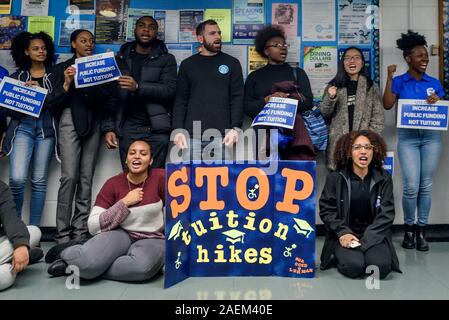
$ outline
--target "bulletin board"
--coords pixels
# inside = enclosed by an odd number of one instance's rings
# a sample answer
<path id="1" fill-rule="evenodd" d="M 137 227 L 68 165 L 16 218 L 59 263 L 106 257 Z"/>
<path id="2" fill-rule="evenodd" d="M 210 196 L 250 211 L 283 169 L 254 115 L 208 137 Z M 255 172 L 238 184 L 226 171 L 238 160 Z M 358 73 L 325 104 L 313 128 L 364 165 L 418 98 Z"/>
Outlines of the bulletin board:
<path id="1" fill-rule="evenodd" d="M 439 57 L 439 68 L 440 72 L 439 76 L 441 83 L 442 83 L 447 97 L 449 96 L 449 0 L 439 0 Z"/>
<path id="2" fill-rule="evenodd" d="M 289 45 L 289 63 L 303 67 L 310 77 L 315 99 L 319 99 L 326 84 L 336 74 L 338 58 L 346 47 L 354 45 L 363 50 L 373 80 L 379 84 L 379 57 L 378 0 L 218 0 L 214 1 L 203 0 L 93 0 L 105 10 L 109 4 L 121 6 L 125 11 L 125 22 L 130 21 L 130 31 L 137 15 L 142 12 L 135 9 L 147 9 L 156 16 L 165 11 L 164 20 L 169 16 L 168 12 L 179 11 L 180 26 L 205 16 L 198 16 L 198 10 L 204 10 L 208 18 L 217 14 L 227 23 L 220 28 L 229 30 L 229 35 L 224 43 L 223 51 L 235 55 L 241 62 L 244 76 L 265 63 L 254 53 L 253 40 L 245 38 L 251 31 L 270 23 L 284 25 Z M 69 8 L 69 1 L 87 4 L 88 0 L 49 0 L 48 13 L 41 22 L 39 17 L 28 16 L 20 19 L 26 19 L 26 29 L 32 23 L 34 32 L 40 21 L 44 26 L 49 17 L 54 17 L 54 27 L 53 31 L 57 54 L 61 61 L 70 57 L 70 49 L 69 32 L 60 37 L 60 30 L 75 20 L 80 22 L 79 27 L 90 28 L 100 23 L 100 15 L 91 10 L 86 15 L 82 10 L 79 15 L 74 15 Z M 187 32 L 179 32 L 178 38 L 170 37 L 170 42 L 166 41 L 171 52 L 175 54 L 178 63 L 196 51 L 198 45 L 193 37 Z M 261 15 L 247 17 L 258 21 L 246 26 L 240 9 L 262 6 L 263 10 Z M 126 39 L 118 43 L 103 44 L 97 40 L 105 35 L 96 34 L 97 41 L 96 53 L 102 53 L 109 49 L 115 52 L 119 50 L 120 46 Z M 0 19 L 21 16 L 23 3 L 30 0 L 13 0 L 10 15 L 1 15 Z M 4 48 L 0 52 L 0 64 L 6 64 L 6 68 L 11 71 L 11 59 L 8 63 L 8 50 Z M 167 28 L 171 27 L 173 21 L 159 20 Z M 209 9 L 227 9 L 228 16 L 224 15 L 223 11 L 215 12 Z M 5 20 L 0 26 L 0 35 L 4 29 Z M 239 28 L 244 28 L 243 37 L 239 33 Z"/>

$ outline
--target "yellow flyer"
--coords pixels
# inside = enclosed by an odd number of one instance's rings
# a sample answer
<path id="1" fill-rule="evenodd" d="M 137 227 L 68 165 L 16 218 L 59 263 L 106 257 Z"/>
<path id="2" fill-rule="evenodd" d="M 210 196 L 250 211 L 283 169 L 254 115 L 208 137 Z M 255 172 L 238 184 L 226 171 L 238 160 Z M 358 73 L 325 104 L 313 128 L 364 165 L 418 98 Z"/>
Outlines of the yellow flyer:
<path id="1" fill-rule="evenodd" d="M 255 46 L 248 46 L 248 75 L 252 72 L 266 65 L 268 61 L 267 59 L 259 55 L 255 49 Z"/>
<path id="2" fill-rule="evenodd" d="M 55 18 L 51 16 L 47 17 L 37 17 L 31 16 L 29 17 L 28 18 L 28 32 L 34 33 L 42 31 L 47 33 L 48 34 L 54 39 L 55 22 Z"/>
<path id="3" fill-rule="evenodd" d="M 204 19 L 206 20 L 211 19 L 215 20 L 218 24 L 222 33 L 222 42 L 231 42 L 231 10 L 229 9 L 206 9 L 205 11 L 205 15 Z"/>
<path id="4" fill-rule="evenodd" d="M 11 4 L 12 0 L 0 0 L 0 14 L 11 14 Z"/>

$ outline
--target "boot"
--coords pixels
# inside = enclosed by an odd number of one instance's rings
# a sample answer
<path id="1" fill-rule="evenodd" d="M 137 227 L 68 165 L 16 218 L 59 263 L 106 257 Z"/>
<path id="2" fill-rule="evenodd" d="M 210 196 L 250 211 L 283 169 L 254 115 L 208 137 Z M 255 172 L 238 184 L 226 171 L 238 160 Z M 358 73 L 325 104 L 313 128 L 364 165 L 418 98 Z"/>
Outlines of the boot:
<path id="1" fill-rule="evenodd" d="M 421 226 L 417 225 L 416 228 L 416 240 L 417 250 L 422 251 L 427 251 L 429 250 L 429 246 L 425 238 L 425 226 Z"/>
<path id="2" fill-rule="evenodd" d="M 404 224 L 405 229 L 404 238 L 402 243 L 402 247 L 406 249 L 414 249 L 415 247 L 415 226 L 413 225 Z"/>

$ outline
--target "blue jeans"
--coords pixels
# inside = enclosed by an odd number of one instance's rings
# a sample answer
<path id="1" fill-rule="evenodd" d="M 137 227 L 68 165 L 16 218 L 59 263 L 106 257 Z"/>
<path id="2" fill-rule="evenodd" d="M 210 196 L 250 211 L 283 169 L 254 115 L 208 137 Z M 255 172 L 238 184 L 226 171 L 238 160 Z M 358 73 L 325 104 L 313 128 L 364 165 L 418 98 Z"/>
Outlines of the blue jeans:
<path id="1" fill-rule="evenodd" d="M 433 174 L 438 165 L 441 149 L 441 134 L 439 131 L 415 129 L 398 129 L 398 155 L 400 163 L 403 181 L 403 197 L 402 201 L 404 216 L 404 222 L 409 225 L 413 225 L 416 220 L 415 212 L 417 208 L 418 216 L 418 225 L 423 226 L 427 224 L 431 206 L 432 188 L 432 182 Z"/>
<path id="2" fill-rule="evenodd" d="M 24 191 L 29 169 L 30 162 L 32 162 L 31 182 L 32 186 L 32 190 L 30 208 L 30 225 L 39 225 L 45 201 L 46 194 L 48 170 L 51 157 L 54 149 L 55 141 L 55 136 L 43 137 L 42 120 L 29 117 L 25 117 L 20 123 L 16 130 L 10 155 L 10 172 L 9 183 L 11 191 L 13 195 L 19 217 L 21 216 L 24 198 Z"/>

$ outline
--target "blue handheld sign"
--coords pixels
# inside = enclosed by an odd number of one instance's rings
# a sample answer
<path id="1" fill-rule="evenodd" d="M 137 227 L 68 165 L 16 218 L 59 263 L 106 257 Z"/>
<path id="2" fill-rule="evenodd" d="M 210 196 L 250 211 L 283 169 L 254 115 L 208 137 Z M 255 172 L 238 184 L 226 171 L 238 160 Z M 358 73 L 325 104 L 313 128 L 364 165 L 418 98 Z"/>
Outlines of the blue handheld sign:
<path id="1" fill-rule="evenodd" d="M 272 97 L 269 101 L 255 118 L 251 126 L 265 126 L 280 127 L 289 129 L 293 129 L 294 124 L 297 110 L 298 100 L 286 98 Z"/>
<path id="2" fill-rule="evenodd" d="M 424 100 L 400 99 L 398 101 L 397 128 L 419 129 L 440 130 L 448 130 L 448 113 L 449 101 L 440 100 L 433 104 L 429 104 Z"/>
<path id="3" fill-rule="evenodd" d="M 106 52 L 108 53 L 101 54 L 80 58 L 75 60 L 76 75 L 75 76 L 75 87 L 78 88 L 93 86 L 117 80 L 121 75 L 121 73 L 116 62 L 113 52 Z"/>
<path id="4" fill-rule="evenodd" d="M 0 84 L 0 106 L 28 115 L 38 118 L 42 109 L 48 90 L 46 88 L 25 86 L 25 83 L 9 77 L 4 77 Z"/>

